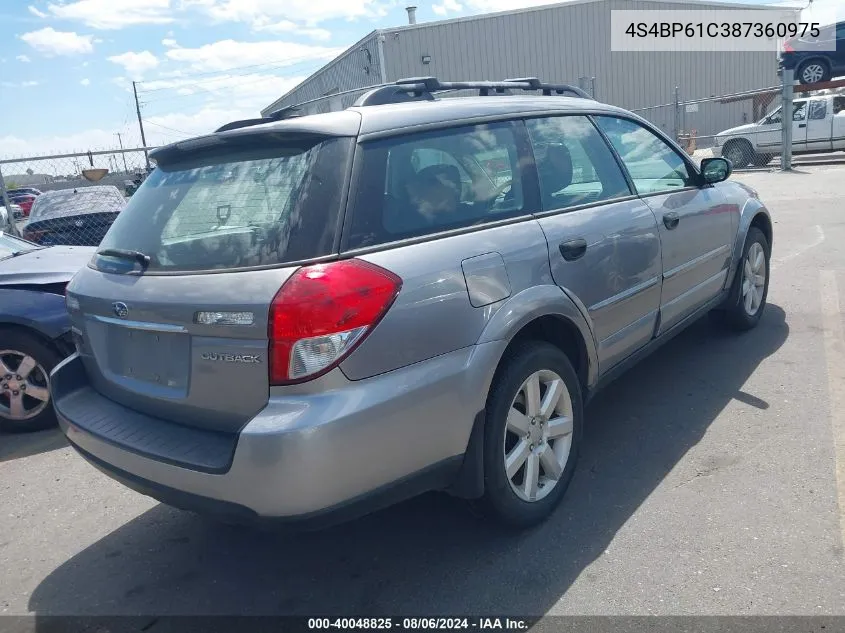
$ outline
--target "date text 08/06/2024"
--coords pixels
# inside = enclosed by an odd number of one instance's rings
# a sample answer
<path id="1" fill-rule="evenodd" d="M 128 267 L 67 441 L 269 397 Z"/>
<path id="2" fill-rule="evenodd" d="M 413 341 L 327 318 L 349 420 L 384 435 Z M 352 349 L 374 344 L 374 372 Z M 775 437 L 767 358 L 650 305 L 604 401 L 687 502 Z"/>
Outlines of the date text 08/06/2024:
<path id="1" fill-rule="evenodd" d="M 524 618 L 496 617 L 451 617 L 447 618 L 429 617 L 413 617 L 391 618 L 309 618 L 307 624 L 308 630 L 325 630 L 336 629 L 359 630 L 451 630 L 527 630 L 531 625 L 531 620 Z"/>

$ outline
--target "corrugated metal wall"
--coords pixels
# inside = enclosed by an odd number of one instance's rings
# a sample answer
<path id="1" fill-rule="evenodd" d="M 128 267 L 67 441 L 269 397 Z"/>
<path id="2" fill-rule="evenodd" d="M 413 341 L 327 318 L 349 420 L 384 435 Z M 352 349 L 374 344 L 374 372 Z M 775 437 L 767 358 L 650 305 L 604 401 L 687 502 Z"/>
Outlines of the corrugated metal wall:
<path id="1" fill-rule="evenodd" d="M 595 95 L 598 100 L 631 109 L 674 103 L 676 85 L 682 100 L 721 95 L 778 85 L 776 52 L 712 53 L 676 52 L 610 52 L 610 10 L 689 9 L 691 4 L 632 0 L 608 0 L 544 7 L 510 13 L 400 27 L 383 31 L 387 81 L 414 76 L 436 76 L 444 80 L 495 79 L 533 75 L 546 81 L 579 84 L 589 90 L 591 83 L 588 78 L 595 77 Z M 320 96 L 335 88 L 342 90 L 376 84 L 380 82 L 378 32 L 373 32 L 282 100 L 285 105 Z M 707 103 L 680 113 L 680 129 L 698 131 L 701 146 L 710 145 L 706 136 L 754 120 L 751 100 L 731 104 Z M 675 124 L 675 107 L 670 106 L 638 112 L 671 134 Z M 730 4 L 696 4 L 695 9 L 726 9 Z M 363 71 L 368 62 L 360 47 L 371 51 L 370 73 Z M 338 103 L 322 102 L 318 110 L 337 109 Z M 347 107 L 358 94 L 345 97 L 340 106 Z M 430 64 L 422 64 L 423 56 L 430 56 Z"/>
<path id="2" fill-rule="evenodd" d="M 595 95 L 598 100 L 630 109 L 673 103 L 675 86 L 679 87 L 682 100 L 719 95 L 778 85 L 776 52 L 710 53 L 680 52 L 610 52 L 610 10 L 689 9 L 691 5 L 637 0 L 607 0 L 564 6 L 556 6 L 442 23 L 421 24 L 387 31 L 384 46 L 388 79 L 426 75 L 436 76 L 444 80 L 503 79 L 510 77 L 535 76 L 545 81 L 579 84 L 579 78 L 595 77 Z M 753 120 L 752 104 L 748 101 L 730 104 L 701 104 L 696 112 L 682 112 L 681 122 L 686 130 L 695 129 L 700 136 L 710 134 Z M 674 106 L 645 111 L 640 114 L 671 133 L 675 119 Z M 695 9 L 731 8 L 724 4 L 696 4 Z M 432 57 L 429 64 L 422 64 L 423 54 Z M 585 79 L 581 85 L 589 90 L 590 82 Z"/>
<path id="3" fill-rule="evenodd" d="M 377 42 L 377 33 L 373 32 L 355 44 L 337 58 L 318 71 L 295 89 L 262 111 L 263 116 L 283 107 L 323 96 L 331 92 L 337 92 L 381 83 L 381 62 Z M 335 99 L 329 99 L 304 107 L 303 113 L 313 113 L 339 110 L 351 106 L 359 94 L 339 96 Z"/>

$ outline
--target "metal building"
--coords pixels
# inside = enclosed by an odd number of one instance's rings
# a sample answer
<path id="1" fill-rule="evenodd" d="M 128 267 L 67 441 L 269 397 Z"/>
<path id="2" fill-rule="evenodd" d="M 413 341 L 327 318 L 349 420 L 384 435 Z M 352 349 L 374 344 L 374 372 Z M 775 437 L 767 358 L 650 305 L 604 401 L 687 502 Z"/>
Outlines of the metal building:
<path id="1" fill-rule="evenodd" d="M 262 110 L 263 116 L 287 106 L 323 96 L 409 77 L 435 76 L 442 80 L 499 79 L 530 76 L 549 82 L 577 84 L 600 100 L 629 109 L 650 108 L 639 113 L 669 132 L 695 129 L 700 137 L 710 135 L 727 128 L 754 120 L 756 113 L 750 99 L 725 103 L 713 102 L 675 108 L 676 93 L 682 101 L 724 95 L 778 85 L 776 41 L 769 52 L 612 52 L 610 42 L 611 10 L 663 10 L 692 9 L 708 11 L 730 9 L 759 9 L 763 6 L 687 0 L 574 0 L 565 3 L 417 24 L 412 9 L 408 9 L 410 25 L 373 31 L 281 98 Z M 303 107 L 302 113 L 342 109 L 351 105 L 360 94 L 346 94 Z"/>

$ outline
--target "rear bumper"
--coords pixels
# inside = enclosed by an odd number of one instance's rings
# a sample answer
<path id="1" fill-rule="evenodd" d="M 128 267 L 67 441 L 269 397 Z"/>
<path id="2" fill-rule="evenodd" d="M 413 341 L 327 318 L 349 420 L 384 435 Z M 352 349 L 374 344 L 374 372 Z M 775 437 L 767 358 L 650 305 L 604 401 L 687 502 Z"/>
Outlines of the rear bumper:
<path id="1" fill-rule="evenodd" d="M 460 466 L 476 416 L 483 409 L 492 374 L 506 343 L 498 341 L 459 350 L 361 381 L 348 381 L 338 369 L 319 379 L 296 395 L 271 395 L 268 405 L 231 439 L 231 454 L 226 465 L 219 468 L 224 437 L 210 438 L 208 431 L 143 416 L 106 398 L 91 389 L 81 360 L 76 353 L 58 365 L 51 376 L 51 391 L 59 423 L 71 444 L 101 471 L 132 488 L 174 506 L 251 522 L 265 520 L 321 522 L 337 517 L 344 518 L 429 489 L 447 487 Z M 209 468 L 211 454 L 217 467 Z"/>

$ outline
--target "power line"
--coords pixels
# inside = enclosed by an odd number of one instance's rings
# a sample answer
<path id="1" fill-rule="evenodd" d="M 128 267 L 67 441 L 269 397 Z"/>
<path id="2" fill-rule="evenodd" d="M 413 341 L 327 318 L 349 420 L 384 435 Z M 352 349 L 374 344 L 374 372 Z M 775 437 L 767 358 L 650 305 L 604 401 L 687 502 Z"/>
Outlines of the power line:
<path id="1" fill-rule="evenodd" d="M 148 119 L 146 122 L 151 125 L 180 134 L 186 137 L 195 136 L 192 134 L 188 133 L 184 131 L 169 127 L 155 122 Z"/>

